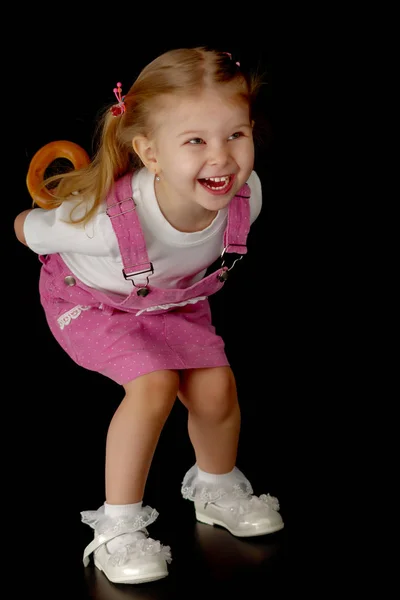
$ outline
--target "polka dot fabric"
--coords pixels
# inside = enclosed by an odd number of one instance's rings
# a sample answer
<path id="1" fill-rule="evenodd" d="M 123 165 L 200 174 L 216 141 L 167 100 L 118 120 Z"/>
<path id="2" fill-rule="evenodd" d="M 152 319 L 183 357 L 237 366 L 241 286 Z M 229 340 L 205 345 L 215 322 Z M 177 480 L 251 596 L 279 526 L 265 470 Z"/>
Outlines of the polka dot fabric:
<path id="1" fill-rule="evenodd" d="M 207 297 L 216 292 L 224 285 L 224 279 L 217 277 L 226 271 L 226 265 L 186 289 L 166 290 L 149 286 L 147 296 L 139 296 L 134 285 L 130 295 L 125 297 L 91 288 L 79 280 L 70 270 L 58 254 L 39 256 L 42 263 L 39 286 L 41 302 L 51 331 L 60 345 L 75 362 L 83 367 L 100 373 L 120 384 L 124 384 L 144 374 L 161 369 L 173 369 L 178 370 L 229 365 L 222 338 L 217 335 L 211 321 L 211 312 Z M 126 210 L 125 201 L 132 201 L 127 187 L 132 175 L 118 182 L 108 199 L 109 213 L 118 241 L 125 270 L 146 268 L 149 264 L 143 233 L 135 210 Z M 246 240 L 250 224 L 249 205 L 249 190 L 246 184 L 230 203 L 227 228 L 224 234 L 224 244 L 228 251 L 244 254 L 246 250 Z M 202 296 L 207 298 L 189 304 L 137 314 L 140 310 L 160 305 L 189 301 Z"/>

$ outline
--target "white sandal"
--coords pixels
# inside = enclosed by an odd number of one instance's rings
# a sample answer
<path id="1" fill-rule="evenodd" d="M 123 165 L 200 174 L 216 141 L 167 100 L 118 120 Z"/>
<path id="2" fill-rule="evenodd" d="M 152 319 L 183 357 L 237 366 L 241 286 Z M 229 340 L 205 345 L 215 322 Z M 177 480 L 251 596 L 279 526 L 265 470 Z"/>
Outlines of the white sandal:
<path id="1" fill-rule="evenodd" d="M 216 502 L 195 502 L 196 519 L 201 522 L 211 525 L 218 525 L 224 527 L 232 534 L 239 537 L 251 537 L 269 534 L 280 530 L 285 526 L 279 511 L 279 504 L 277 498 L 264 494 L 259 497 L 253 496 L 246 498 L 230 498 L 228 494 L 223 497 L 223 503 Z"/>
<path id="2" fill-rule="evenodd" d="M 141 509 L 140 513 L 134 517 L 110 518 L 104 514 L 104 506 L 97 511 L 86 511 L 81 513 L 83 522 L 90 525 L 95 531 L 95 539 L 84 549 L 83 562 L 86 568 L 90 562 L 90 555 L 93 555 L 94 565 L 105 574 L 111 582 L 118 583 L 135 584 L 158 580 L 168 575 L 167 563 L 172 562 L 170 548 L 149 537 L 146 526 L 154 522 L 158 515 L 157 511 L 147 506 Z M 129 533 L 129 539 L 126 544 L 111 554 L 106 545 L 110 540 Z"/>
<path id="3" fill-rule="evenodd" d="M 241 537 L 249 537 L 263 535 L 279 531 L 285 526 L 279 511 L 279 503 L 277 498 L 265 493 L 259 497 L 253 495 L 253 490 L 250 482 L 236 466 L 228 475 L 222 478 L 216 477 L 206 482 L 199 476 L 197 465 L 193 465 L 185 475 L 182 484 L 181 492 L 183 497 L 194 502 L 197 520 L 210 525 L 218 525 L 224 527 L 234 535 Z"/>

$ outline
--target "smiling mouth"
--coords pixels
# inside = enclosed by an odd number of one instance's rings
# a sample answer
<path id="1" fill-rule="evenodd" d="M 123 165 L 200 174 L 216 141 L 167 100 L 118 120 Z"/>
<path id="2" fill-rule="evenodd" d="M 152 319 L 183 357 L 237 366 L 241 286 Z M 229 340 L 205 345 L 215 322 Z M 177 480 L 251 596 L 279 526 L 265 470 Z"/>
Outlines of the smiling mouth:
<path id="1" fill-rule="evenodd" d="M 198 180 L 203 186 L 213 191 L 217 191 L 221 192 L 228 188 L 233 179 L 234 175 L 227 175 L 220 177 L 209 177 L 203 178 Z"/>

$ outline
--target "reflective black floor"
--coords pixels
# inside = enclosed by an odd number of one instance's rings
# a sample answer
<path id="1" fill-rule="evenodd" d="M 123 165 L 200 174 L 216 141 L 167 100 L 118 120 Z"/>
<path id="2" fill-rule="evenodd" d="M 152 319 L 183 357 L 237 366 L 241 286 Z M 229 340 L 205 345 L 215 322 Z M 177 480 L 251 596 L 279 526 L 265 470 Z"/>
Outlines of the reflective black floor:
<path id="1" fill-rule="evenodd" d="M 285 584 L 288 578 L 287 567 L 289 527 L 272 535 L 255 538 L 240 539 L 233 536 L 224 529 L 210 526 L 194 521 L 191 504 L 182 500 L 179 513 L 169 513 L 169 520 L 160 516 L 158 526 L 152 525 L 152 533 L 156 532 L 160 539 L 171 546 L 173 560 L 169 567 L 169 576 L 163 580 L 139 585 L 117 585 L 110 583 L 103 573 L 97 570 L 92 563 L 86 568 L 77 562 L 69 567 L 74 570 L 74 588 L 70 590 L 75 598 L 102 600 L 120 600 L 130 598 L 145 600 L 170 600 L 184 598 L 208 598 L 212 599 L 249 598 L 267 598 L 272 600 L 285 597 Z M 90 534 L 85 530 L 82 541 L 90 541 Z M 64 586 L 60 580 L 60 593 Z"/>
<path id="2" fill-rule="evenodd" d="M 168 531 L 168 535 L 174 554 L 174 559 L 170 566 L 170 575 L 165 579 L 150 583 L 132 586 L 111 584 L 104 575 L 91 565 L 83 571 L 82 598 L 93 598 L 97 600 L 121 600 L 126 598 L 171 600 L 181 598 L 238 598 L 268 598 L 272 599 L 284 597 L 285 563 L 287 551 L 287 530 L 273 535 L 249 540 L 237 539 L 221 528 L 215 528 L 199 523 L 192 523 L 182 531 Z"/>

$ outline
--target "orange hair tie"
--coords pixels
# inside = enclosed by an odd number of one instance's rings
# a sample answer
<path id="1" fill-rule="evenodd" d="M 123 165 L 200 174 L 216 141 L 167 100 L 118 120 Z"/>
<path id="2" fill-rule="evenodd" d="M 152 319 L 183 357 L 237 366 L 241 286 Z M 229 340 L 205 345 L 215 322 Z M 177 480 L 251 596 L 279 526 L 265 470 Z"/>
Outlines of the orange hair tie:
<path id="1" fill-rule="evenodd" d="M 75 169 L 80 169 L 87 166 L 91 161 L 86 151 L 80 146 L 70 141 L 62 140 L 48 143 L 36 152 L 30 163 L 26 180 L 28 190 L 35 203 L 40 207 L 48 210 L 54 206 L 53 202 L 54 198 L 51 194 L 45 187 L 41 187 L 44 177 L 45 172 L 52 162 L 59 158 L 63 158 L 69 160 Z"/>

